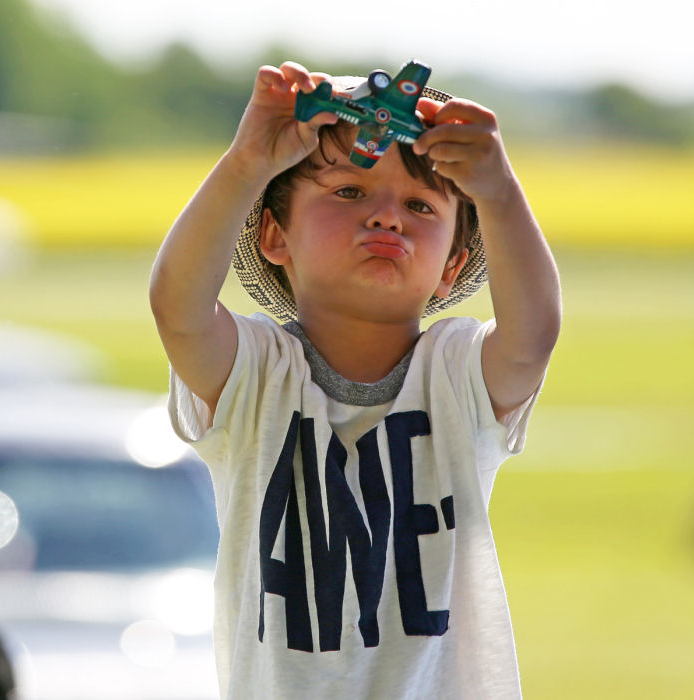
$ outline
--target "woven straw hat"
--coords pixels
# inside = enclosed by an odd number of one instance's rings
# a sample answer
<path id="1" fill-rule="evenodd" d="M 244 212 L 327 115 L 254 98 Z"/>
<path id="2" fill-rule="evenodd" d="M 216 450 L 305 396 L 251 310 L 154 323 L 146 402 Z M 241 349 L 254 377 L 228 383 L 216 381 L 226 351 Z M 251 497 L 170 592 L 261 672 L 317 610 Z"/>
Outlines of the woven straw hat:
<path id="1" fill-rule="evenodd" d="M 297 321 L 297 307 L 291 288 L 278 276 L 260 250 L 259 241 L 262 221 L 264 192 L 257 200 L 251 210 L 243 227 L 233 258 L 233 266 L 242 285 L 250 296 L 270 313 L 282 322 Z M 487 282 L 486 260 L 479 227 L 477 227 L 468 246 L 469 250 L 469 257 L 447 297 L 443 298 L 432 296 L 425 307 L 424 313 L 425 317 L 451 307 L 470 297 Z M 445 102 L 453 97 L 448 94 L 425 86 L 421 95 L 440 102 Z M 331 83 L 345 89 L 356 81 L 363 82 L 364 78 L 345 77 L 331 78 Z"/>

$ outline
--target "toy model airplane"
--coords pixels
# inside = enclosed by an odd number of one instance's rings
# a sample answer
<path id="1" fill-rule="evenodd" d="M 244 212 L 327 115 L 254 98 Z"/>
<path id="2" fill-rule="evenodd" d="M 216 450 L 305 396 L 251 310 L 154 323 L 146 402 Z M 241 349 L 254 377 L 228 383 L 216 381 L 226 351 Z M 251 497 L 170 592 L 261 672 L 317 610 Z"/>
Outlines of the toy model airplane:
<path id="1" fill-rule="evenodd" d="M 300 121 L 308 121 L 319 112 L 328 111 L 336 113 L 340 118 L 360 127 L 350 155 L 351 162 L 364 168 L 371 168 L 379 159 L 393 140 L 411 145 L 424 130 L 424 126 L 415 113 L 418 100 L 431 73 L 431 68 L 413 59 L 405 64 L 394 78 L 382 70 L 372 71 L 367 80 L 351 89 L 333 93 L 333 87 L 329 81 L 321 82 L 312 93 L 298 92 L 295 107 L 295 118 Z"/>

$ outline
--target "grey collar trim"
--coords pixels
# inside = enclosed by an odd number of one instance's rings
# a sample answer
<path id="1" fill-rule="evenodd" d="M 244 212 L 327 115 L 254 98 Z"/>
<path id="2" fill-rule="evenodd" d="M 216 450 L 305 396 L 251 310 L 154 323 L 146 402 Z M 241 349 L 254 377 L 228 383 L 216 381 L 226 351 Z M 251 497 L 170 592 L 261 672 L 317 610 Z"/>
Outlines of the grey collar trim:
<path id="1" fill-rule="evenodd" d="M 400 361 L 387 376 L 375 383 L 361 383 L 348 380 L 337 373 L 318 352 L 297 322 L 293 321 L 282 326 L 286 331 L 297 338 L 302 344 L 306 360 L 310 368 L 313 382 L 319 386 L 327 396 L 343 404 L 361 406 L 375 406 L 387 403 L 395 399 L 403 385 L 414 350 L 414 345 L 410 350 Z"/>

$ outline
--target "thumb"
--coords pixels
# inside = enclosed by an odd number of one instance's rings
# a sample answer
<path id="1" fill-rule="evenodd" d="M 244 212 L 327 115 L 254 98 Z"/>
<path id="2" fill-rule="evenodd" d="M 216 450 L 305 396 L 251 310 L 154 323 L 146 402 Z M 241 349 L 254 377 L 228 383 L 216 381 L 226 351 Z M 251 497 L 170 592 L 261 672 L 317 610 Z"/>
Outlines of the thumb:
<path id="1" fill-rule="evenodd" d="M 308 128 L 317 132 L 320 127 L 326 125 L 336 124 L 339 119 L 336 113 L 324 111 L 313 116 L 309 121 L 305 123 Z"/>
<path id="2" fill-rule="evenodd" d="M 318 143 L 318 132 L 321 126 L 335 124 L 339 119 L 336 114 L 327 111 L 318 113 L 307 122 L 297 122 L 298 133 L 301 140 L 305 147 L 310 151 L 317 147 Z"/>

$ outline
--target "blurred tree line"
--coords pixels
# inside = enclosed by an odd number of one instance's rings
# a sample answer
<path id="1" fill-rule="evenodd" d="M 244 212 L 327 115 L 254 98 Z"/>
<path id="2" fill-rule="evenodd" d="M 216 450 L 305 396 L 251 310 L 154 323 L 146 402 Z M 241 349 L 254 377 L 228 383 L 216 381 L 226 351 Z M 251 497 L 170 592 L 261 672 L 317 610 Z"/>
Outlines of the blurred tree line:
<path id="1" fill-rule="evenodd" d="M 226 73 L 215 70 L 186 45 L 173 44 L 147 65 L 126 68 L 108 61 L 70 27 L 39 11 L 25 0 L 2 0 L 0 7 L 0 153 L 28 153 L 93 149 L 97 147 L 180 146 L 209 142 L 228 143 L 249 96 L 257 66 L 267 62 L 277 65 L 288 57 L 303 61 L 297 50 L 279 46 L 270 47 L 240 64 L 232 60 Z M 623 85 L 607 85 L 584 91 L 529 91 L 520 86 L 499 85 L 468 75 L 436 74 L 436 87 L 485 103 L 503 116 L 504 133 L 533 138 L 583 140 L 587 139 L 638 140 L 678 146 L 694 143 L 694 105 L 661 104 Z M 329 61 L 319 69 L 335 74 L 365 74 L 377 65 L 366 58 L 351 65 Z M 303 59 L 309 66 L 316 62 Z"/>

